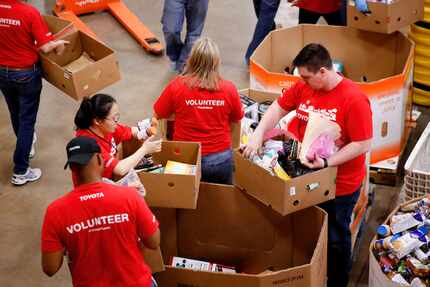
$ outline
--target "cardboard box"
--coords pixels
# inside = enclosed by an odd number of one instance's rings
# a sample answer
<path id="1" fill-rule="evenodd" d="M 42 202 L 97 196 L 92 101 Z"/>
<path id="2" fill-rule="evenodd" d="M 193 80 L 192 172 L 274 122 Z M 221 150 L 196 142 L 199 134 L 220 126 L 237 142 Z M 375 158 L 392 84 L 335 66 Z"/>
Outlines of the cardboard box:
<path id="1" fill-rule="evenodd" d="M 391 1 L 389 4 L 381 3 L 375 3 L 369 2 L 368 7 L 371 13 L 366 15 L 358 11 L 355 6 L 354 2 L 350 1 L 347 10 L 348 26 L 364 30 L 390 34 L 423 19 L 424 17 L 424 0 L 399 0 L 395 1 Z"/>
<path id="2" fill-rule="evenodd" d="M 164 263 L 161 251 L 161 249 L 159 248 L 155 250 L 147 249 L 149 248 L 144 248 L 143 252 L 144 258 L 145 263 L 150 267 L 152 274 L 156 273 L 161 272 L 165 270 Z"/>
<path id="3" fill-rule="evenodd" d="M 74 26 L 72 22 L 63 19 L 55 16 L 49 15 L 43 15 L 43 19 L 44 19 L 49 29 L 49 30 L 53 35 L 55 39 L 59 39 L 65 36 L 75 32 L 77 31 L 76 27 Z"/>
<path id="4" fill-rule="evenodd" d="M 137 172 L 146 190 L 146 195 L 145 200 L 149 206 L 154 207 L 182 208 L 195 209 L 199 192 L 199 188 L 201 175 L 201 149 L 199 143 L 187 142 L 162 141 L 162 151 L 158 153 L 153 154 L 154 163 L 165 166 L 168 160 L 171 160 L 188 164 L 196 165 L 196 175 L 168 174 L 160 174 L 145 172 Z M 123 142 L 123 158 L 127 157 L 136 151 L 141 144 L 137 141 Z"/>
<path id="5" fill-rule="evenodd" d="M 327 252 L 327 214 L 315 206 L 284 217 L 231 186 L 207 184 L 202 183 L 197 210 L 183 210 L 159 209 L 154 211 L 160 221 L 161 231 L 163 235 L 161 246 L 165 262 L 173 256 L 178 256 L 222 264 L 236 267 L 239 273 L 233 274 L 196 271 L 166 266 L 166 271 L 157 274 L 157 281 L 161 287 L 177 286 L 226 287 L 246 286 L 251 287 L 279 286 L 286 287 L 325 287 Z"/>
<path id="6" fill-rule="evenodd" d="M 410 117 L 406 115 L 411 113 L 414 45 L 409 39 L 399 32 L 390 35 L 357 30 L 353 28 L 343 27 L 311 25 L 300 25 L 296 27 L 272 31 L 255 51 L 250 60 L 250 88 L 254 90 L 260 90 L 278 93 L 293 86 L 300 78 L 283 72 L 286 67 L 291 67 L 292 61 L 301 49 L 306 45 L 313 42 L 321 43 L 329 50 L 333 59 L 341 61 L 345 67 L 345 76 L 356 82 L 364 93 L 370 98 L 373 112 L 373 123 L 374 135 L 372 143 L 371 163 L 375 163 L 398 155 L 405 143 L 406 131 L 405 119 Z"/>
<path id="7" fill-rule="evenodd" d="M 373 253 L 373 247 L 375 242 L 377 238 L 375 236 L 372 241 L 369 248 L 369 287 L 382 287 L 380 286 L 389 287 L 399 287 L 406 286 L 394 282 L 389 279 L 382 271 L 380 266 L 376 258 Z M 422 198 L 415 199 L 404 203 L 398 206 L 388 217 L 383 224 L 387 224 L 392 216 L 397 212 L 398 212 L 401 207 L 420 200 L 425 197 L 420 197 Z"/>
<path id="8" fill-rule="evenodd" d="M 86 96 L 90 96 L 104 88 L 120 80 L 120 76 L 118 62 L 115 52 L 104 44 L 80 31 L 77 31 L 60 38 L 70 42 L 62 55 L 57 55 L 54 51 L 48 54 L 40 53 L 41 62 L 44 76 L 46 80 L 68 95 L 76 100 L 79 100 Z M 70 65 L 72 62 L 74 67 L 68 70 L 65 66 Z M 83 59 L 83 55 L 86 55 L 86 59 Z"/>
<path id="9" fill-rule="evenodd" d="M 331 167 L 320 170 L 298 177 L 286 181 L 276 176 L 271 175 L 268 171 L 249 160 L 243 157 L 239 151 L 235 149 L 234 154 L 235 172 L 234 177 L 236 186 L 247 193 L 281 214 L 286 215 L 335 198 L 336 184 L 335 184 L 337 168 Z"/>
<path id="10" fill-rule="evenodd" d="M 245 95 L 258 102 L 270 101 L 274 101 L 279 97 L 280 93 L 273 93 L 261 91 L 255 91 L 248 89 L 242 89 L 244 90 L 239 90 L 239 94 Z M 173 116 L 168 119 L 160 120 L 160 129 L 162 138 L 166 140 L 172 140 L 174 131 L 174 123 L 175 117 Z M 241 126 L 240 122 L 236 123 L 232 123 L 230 126 L 230 131 L 232 139 L 232 148 L 239 148 L 241 141 Z"/>

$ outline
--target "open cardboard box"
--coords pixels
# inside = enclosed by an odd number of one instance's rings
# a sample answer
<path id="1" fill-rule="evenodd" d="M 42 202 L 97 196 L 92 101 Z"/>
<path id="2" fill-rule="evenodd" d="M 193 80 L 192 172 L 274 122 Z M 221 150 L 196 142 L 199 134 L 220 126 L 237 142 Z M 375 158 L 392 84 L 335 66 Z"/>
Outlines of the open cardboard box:
<path id="1" fill-rule="evenodd" d="M 197 200 L 199 193 L 199 189 L 201 174 L 201 148 L 199 143 L 189 142 L 162 141 L 162 151 L 158 153 L 153 154 L 152 158 L 156 164 L 158 163 L 165 166 L 168 160 L 194 165 L 196 165 L 196 171 L 195 175 L 172 174 L 159 174 L 147 172 L 138 172 L 139 177 L 146 190 L 146 195 L 145 200 L 149 206 L 154 207 L 183 208 L 193 209 L 196 208 Z M 136 140 L 123 142 L 122 149 L 123 159 L 136 151 L 141 144 Z"/>
<path id="2" fill-rule="evenodd" d="M 160 287 L 176 286 L 229 287 L 245 286 L 250 287 L 282 286 L 287 287 L 325 287 L 327 252 L 327 214 L 319 207 L 312 207 L 284 217 L 231 186 L 201 183 L 197 210 L 154 209 L 154 212 L 160 222 L 162 236 L 161 248 L 165 262 L 169 262 L 173 256 L 178 256 L 236 267 L 240 273 L 234 274 L 196 271 L 167 266 L 165 271 L 156 275 Z"/>
<path id="3" fill-rule="evenodd" d="M 358 30 L 354 28 L 330 26 L 326 25 L 300 25 L 295 27 L 272 31 L 259 46 L 255 51 L 250 60 L 250 88 L 254 90 L 260 90 L 279 93 L 295 84 L 301 78 L 283 72 L 287 66 L 291 69 L 292 62 L 295 57 L 304 46 L 313 42 L 320 43 L 328 49 L 333 59 L 341 61 L 345 67 L 344 75 L 357 83 L 361 89 L 370 99 L 373 112 L 373 127 L 374 133 L 370 163 L 375 163 L 398 155 L 406 142 L 406 127 L 405 120 L 410 117 L 412 102 L 412 95 L 414 44 L 409 39 L 399 32 L 390 35 Z"/>
<path id="4" fill-rule="evenodd" d="M 354 6 L 354 2 L 348 0 L 347 16 L 348 26 L 364 30 L 390 34 L 423 19 L 424 17 L 424 0 L 396 0 L 388 4 L 382 3 L 368 2 L 368 7 L 371 13 L 369 14 L 364 14 L 358 11 Z"/>
<path id="5" fill-rule="evenodd" d="M 394 282 L 384 274 L 373 252 L 373 248 L 374 244 L 377 239 L 376 235 L 371 242 L 369 249 L 369 287 L 382 287 L 380 286 L 389 287 L 401 287 L 405 285 Z M 425 196 L 408 201 L 396 207 L 394 211 L 387 217 L 383 224 L 388 224 L 392 216 L 398 212 L 402 206 L 405 206 L 412 203 L 420 200 L 429 196 Z"/>
<path id="6" fill-rule="evenodd" d="M 116 54 L 113 50 L 97 40 L 80 31 L 76 31 L 72 33 L 61 37 L 61 39 L 71 42 L 66 47 L 63 55 L 57 55 L 54 51 L 48 54 L 40 54 L 43 73 L 46 80 L 74 99 L 79 100 L 86 96 L 90 96 L 104 88 L 120 80 L 119 68 Z M 73 71 L 64 66 L 74 64 Z M 84 53 L 89 57 L 83 58 Z"/>
<path id="7" fill-rule="evenodd" d="M 243 157 L 239 150 L 234 150 L 235 176 L 235 185 L 240 189 L 244 191 L 281 214 L 286 215 L 297 211 L 335 198 L 337 167 L 331 167 L 315 171 L 311 173 L 285 181 L 277 176 L 273 176 L 268 171 L 249 160 Z"/>
<path id="8" fill-rule="evenodd" d="M 74 26 L 72 22 L 63 19 L 55 16 L 49 15 L 43 15 L 43 19 L 44 19 L 47 25 L 49 30 L 53 35 L 55 39 L 58 39 L 65 36 L 75 32 L 77 31 L 76 27 Z"/>

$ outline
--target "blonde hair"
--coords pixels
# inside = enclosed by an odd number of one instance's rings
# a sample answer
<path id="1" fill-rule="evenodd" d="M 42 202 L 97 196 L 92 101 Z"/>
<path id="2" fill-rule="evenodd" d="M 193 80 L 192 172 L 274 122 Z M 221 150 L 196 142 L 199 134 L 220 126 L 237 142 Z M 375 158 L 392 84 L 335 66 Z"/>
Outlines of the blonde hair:
<path id="1" fill-rule="evenodd" d="M 198 39 L 194 44 L 182 75 L 186 81 L 186 83 L 189 87 L 193 88 L 197 87 L 211 91 L 219 90 L 219 82 L 221 79 L 219 72 L 220 60 L 220 55 L 219 50 L 215 42 L 207 37 Z"/>

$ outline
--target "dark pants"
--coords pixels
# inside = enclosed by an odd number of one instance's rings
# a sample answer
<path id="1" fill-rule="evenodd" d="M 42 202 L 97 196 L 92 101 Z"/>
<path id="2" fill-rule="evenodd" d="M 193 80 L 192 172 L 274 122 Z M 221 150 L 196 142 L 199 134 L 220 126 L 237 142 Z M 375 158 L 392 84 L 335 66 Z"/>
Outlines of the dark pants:
<path id="1" fill-rule="evenodd" d="M 346 287 L 349 280 L 349 274 L 351 270 L 352 264 L 351 237 L 350 226 L 352 213 L 360 193 L 360 188 L 351 195 L 337 197 L 333 200 L 326 202 L 320 205 L 328 214 L 328 260 L 327 264 L 328 268 L 328 282 L 327 287 Z"/>
<path id="2" fill-rule="evenodd" d="M 201 162 L 202 166 L 202 176 L 201 181 L 205 182 L 221 184 L 232 184 L 233 165 L 233 161 L 232 150 L 230 149 L 225 151 L 217 153 L 207 155 L 203 157 Z"/>
<path id="3" fill-rule="evenodd" d="M 267 35 L 271 31 L 275 29 L 276 25 L 274 21 L 276 14 L 280 4 L 280 0 L 253 0 L 255 12 L 257 17 L 257 21 L 253 37 L 249 45 L 245 57 L 245 59 L 248 63 L 250 58 L 254 51 Z"/>
<path id="4" fill-rule="evenodd" d="M 183 68 L 194 43 L 201 35 L 203 29 L 208 8 L 208 0 L 165 0 L 162 18 L 161 22 L 166 44 L 166 53 L 170 60 L 176 63 L 176 70 L 180 72 Z M 181 36 L 184 20 L 186 17 L 186 34 L 184 42 L 182 41 Z"/>
<path id="5" fill-rule="evenodd" d="M 343 25 L 341 9 L 332 13 L 322 14 L 314 12 L 300 8 L 299 11 L 299 24 L 316 24 L 321 16 L 322 17 L 323 17 L 329 25 L 335 25 L 339 26 Z"/>
<path id="6" fill-rule="evenodd" d="M 17 138 L 15 151 L 13 156 L 14 164 L 14 174 L 24 174 L 29 166 L 29 155 L 32 144 L 34 131 L 40 99 L 42 85 L 41 70 L 36 65 L 33 69 L 24 71 L 13 71 L 0 68 L 0 89 L 4 95 L 10 113 L 10 117 L 14 132 Z"/>

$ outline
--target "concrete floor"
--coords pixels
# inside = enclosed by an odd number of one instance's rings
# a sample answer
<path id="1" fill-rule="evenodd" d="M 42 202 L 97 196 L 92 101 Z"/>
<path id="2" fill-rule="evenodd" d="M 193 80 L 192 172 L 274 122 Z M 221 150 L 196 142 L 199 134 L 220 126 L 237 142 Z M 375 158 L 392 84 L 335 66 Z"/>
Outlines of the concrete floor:
<path id="1" fill-rule="evenodd" d="M 39 181 L 19 188 L 11 186 L 10 179 L 12 168 L 12 155 L 15 143 L 15 139 L 10 123 L 4 98 L 0 97 L 0 261 L 0 286 L 45 286 L 71 286 L 71 280 L 66 264 L 54 278 L 48 278 L 40 270 L 40 232 L 44 211 L 48 204 L 71 188 L 71 180 L 69 172 L 62 169 L 65 161 L 65 145 L 73 136 L 73 118 L 79 104 L 45 81 L 37 124 L 38 139 L 36 156 L 32 161 L 31 166 L 43 168 L 43 178 Z M 109 13 L 99 13 L 81 17 L 100 39 L 117 51 L 123 80 L 103 91 L 115 95 L 121 108 L 121 120 L 126 123 L 133 123 L 150 115 L 152 104 L 173 74 L 169 70 L 169 63 L 166 57 L 156 57 L 147 55 Z M 242 61 L 256 21 L 251 1 L 247 0 L 211 0 L 204 32 L 218 43 L 222 54 L 222 73 L 225 78 L 231 80 L 240 88 L 248 88 L 248 72 Z M 162 11 L 163 1 L 157 0 L 124 0 L 131 10 L 137 14 L 152 31 L 162 39 L 160 20 Z M 38 7 L 42 13 L 50 13 L 55 2 L 51 0 L 43 1 L 27 1 Z M 295 11 L 289 9 L 279 18 L 281 22 L 297 22 L 296 18 L 288 16 Z"/>
<path id="2" fill-rule="evenodd" d="M 48 278 L 42 272 L 40 266 L 40 230 L 46 205 L 71 189 L 71 180 L 69 172 L 62 169 L 65 161 L 65 146 L 68 140 L 73 137 L 73 117 L 79 104 L 45 81 L 37 124 L 38 139 L 36 156 L 32 161 L 32 166 L 42 168 L 43 176 L 40 181 L 18 188 L 9 183 L 12 167 L 12 157 L 15 141 L 4 99 L 0 96 L 0 176 L 0 286 L 57 286 L 71 286 L 71 279 L 66 264 L 54 278 Z M 103 91 L 115 95 L 120 105 L 122 122 L 131 124 L 150 115 L 153 103 L 165 85 L 174 75 L 169 70 L 169 63 L 166 57 L 156 57 L 146 54 L 118 23 L 108 13 L 99 13 L 81 17 L 101 40 L 117 51 L 123 80 Z M 222 57 L 222 73 L 225 78 L 233 81 L 239 89 L 248 87 L 248 72 L 242 61 L 256 21 L 251 0 L 217 0 L 210 3 L 204 34 L 213 38 L 219 45 Z M 163 39 L 160 22 L 163 0 L 123 0 L 132 9 L 154 33 Z M 374 228 L 386 215 L 391 208 L 391 204 L 383 206 L 383 211 L 379 211 L 366 233 L 364 242 L 353 271 L 350 286 L 367 286 L 366 259 L 368 240 L 372 236 Z M 281 1 L 281 8 L 277 16 L 277 23 L 285 27 L 297 24 L 297 9 L 288 7 L 285 1 Z M 55 1 L 51 0 L 34 0 L 28 2 L 36 6 L 44 13 L 50 13 Z M 398 192 L 398 188 L 387 192 L 393 198 Z M 383 195 L 382 203 L 387 196 Z M 380 194 L 385 194 L 382 188 Z"/>

